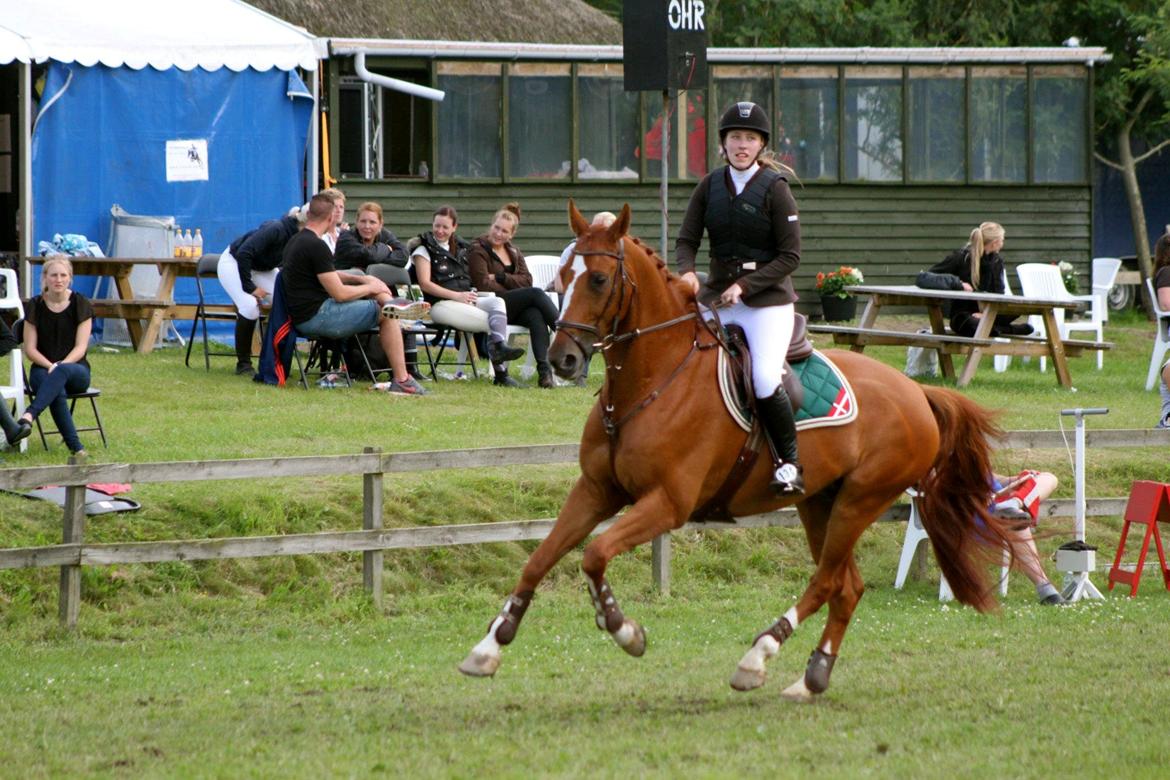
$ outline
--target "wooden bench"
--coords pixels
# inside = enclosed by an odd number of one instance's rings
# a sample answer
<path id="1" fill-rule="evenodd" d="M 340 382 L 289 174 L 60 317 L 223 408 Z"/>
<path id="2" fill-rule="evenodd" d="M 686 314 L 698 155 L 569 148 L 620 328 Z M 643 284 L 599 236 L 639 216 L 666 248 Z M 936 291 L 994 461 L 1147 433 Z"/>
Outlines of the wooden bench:
<path id="1" fill-rule="evenodd" d="M 948 333 L 943 334 L 873 329 L 822 324 L 807 324 L 807 331 L 816 334 L 832 335 L 835 344 L 851 345 L 855 351 L 860 351 L 867 346 L 914 346 L 937 349 L 952 354 L 965 354 L 972 346 L 990 347 L 995 344 L 994 339 L 979 339 Z"/>

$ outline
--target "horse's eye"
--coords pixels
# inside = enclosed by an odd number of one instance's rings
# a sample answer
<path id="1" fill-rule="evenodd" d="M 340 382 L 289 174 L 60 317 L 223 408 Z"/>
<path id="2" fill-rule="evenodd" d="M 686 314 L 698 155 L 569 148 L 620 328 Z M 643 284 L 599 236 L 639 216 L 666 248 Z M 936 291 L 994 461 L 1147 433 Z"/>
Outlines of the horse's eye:
<path id="1" fill-rule="evenodd" d="M 590 279 L 590 284 L 594 289 L 599 290 L 603 288 L 609 280 L 609 278 L 607 274 L 599 272 L 592 272 Z"/>

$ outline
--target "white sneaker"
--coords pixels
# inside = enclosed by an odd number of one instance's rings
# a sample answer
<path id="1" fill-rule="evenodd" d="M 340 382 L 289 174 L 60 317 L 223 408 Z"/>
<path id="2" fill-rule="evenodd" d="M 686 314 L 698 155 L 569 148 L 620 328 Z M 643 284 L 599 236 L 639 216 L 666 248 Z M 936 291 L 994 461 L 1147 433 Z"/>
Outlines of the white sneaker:
<path id="1" fill-rule="evenodd" d="M 383 305 L 382 314 L 385 318 L 408 320 L 417 320 L 423 317 L 429 311 L 430 305 L 424 302 L 401 299 L 395 299 Z"/>

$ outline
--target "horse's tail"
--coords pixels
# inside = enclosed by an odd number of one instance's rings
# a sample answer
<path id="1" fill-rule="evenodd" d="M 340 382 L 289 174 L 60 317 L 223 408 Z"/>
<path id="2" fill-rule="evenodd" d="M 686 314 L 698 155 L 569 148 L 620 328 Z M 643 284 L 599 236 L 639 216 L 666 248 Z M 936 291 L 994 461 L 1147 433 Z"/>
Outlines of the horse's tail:
<path id="1" fill-rule="evenodd" d="M 982 612 L 997 607 L 993 586 L 987 586 L 985 572 L 992 558 L 999 562 L 1009 539 L 1004 523 L 991 515 L 988 507 L 991 494 L 991 446 L 988 439 L 1004 435 L 992 413 L 959 393 L 945 388 L 922 386 L 940 430 L 940 447 L 932 468 L 920 485 L 921 519 L 930 539 L 939 565 L 956 598 Z"/>

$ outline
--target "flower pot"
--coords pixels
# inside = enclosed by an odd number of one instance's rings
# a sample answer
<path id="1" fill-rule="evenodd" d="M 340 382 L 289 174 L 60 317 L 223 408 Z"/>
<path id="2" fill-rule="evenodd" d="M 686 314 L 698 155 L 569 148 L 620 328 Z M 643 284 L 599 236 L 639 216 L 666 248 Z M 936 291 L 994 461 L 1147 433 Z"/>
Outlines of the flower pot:
<path id="1" fill-rule="evenodd" d="M 824 319 L 828 322 L 853 320 L 856 315 L 857 300 L 854 296 L 843 298 L 835 296 L 829 296 L 821 298 Z"/>

